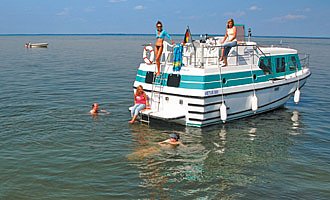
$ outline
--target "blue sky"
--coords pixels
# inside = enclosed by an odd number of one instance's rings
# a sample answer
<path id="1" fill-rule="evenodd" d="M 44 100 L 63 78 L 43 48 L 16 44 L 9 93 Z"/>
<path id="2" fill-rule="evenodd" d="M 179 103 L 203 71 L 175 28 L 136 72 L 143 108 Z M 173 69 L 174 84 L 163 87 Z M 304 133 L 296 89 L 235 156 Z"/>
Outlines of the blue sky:
<path id="1" fill-rule="evenodd" d="M 161 20 L 166 30 L 170 33 L 184 33 L 186 25 L 190 26 L 192 33 L 196 33 L 223 34 L 225 30 L 225 24 L 228 18 L 234 18 L 235 22 L 252 28 L 253 35 L 266 36 L 303 36 L 330 37 L 330 1 L 326 0 L 251 0 L 169 0 L 1 0 L 0 15 L 0 34 L 18 34 L 51 33 L 55 34 L 64 33 L 80 33 L 84 34 L 91 33 L 126 33 L 131 34 L 138 33 L 154 33 L 156 20 Z"/>

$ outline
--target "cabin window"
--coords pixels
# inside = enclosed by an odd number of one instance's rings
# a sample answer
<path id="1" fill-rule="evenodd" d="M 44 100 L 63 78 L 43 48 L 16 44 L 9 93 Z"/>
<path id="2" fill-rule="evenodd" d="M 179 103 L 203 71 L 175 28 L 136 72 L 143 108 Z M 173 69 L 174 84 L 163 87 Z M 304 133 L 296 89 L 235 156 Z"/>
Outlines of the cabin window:
<path id="1" fill-rule="evenodd" d="M 147 83 L 152 84 L 154 76 L 154 73 L 150 71 L 149 70 L 146 74 L 145 83 Z"/>
<path id="2" fill-rule="evenodd" d="M 285 57 L 279 57 L 281 58 L 276 58 L 276 71 L 277 73 L 284 72 L 285 72 Z"/>
<path id="3" fill-rule="evenodd" d="M 271 74 L 272 70 L 271 69 L 271 58 L 269 57 L 262 57 L 264 58 L 260 58 L 259 66 L 260 70 L 261 68 L 265 74 Z"/>
<path id="4" fill-rule="evenodd" d="M 177 74 L 169 74 L 168 77 L 167 82 L 167 86 L 172 87 L 179 87 L 181 78 L 181 75 Z"/>
<path id="5" fill-rule="evenodd" d="M 297 63 L 296 56 L 290 56 L 290 58 L 288 64 L 289 66 L 288 67 L 290 71 L 295 71 L 297 67 Z"/>

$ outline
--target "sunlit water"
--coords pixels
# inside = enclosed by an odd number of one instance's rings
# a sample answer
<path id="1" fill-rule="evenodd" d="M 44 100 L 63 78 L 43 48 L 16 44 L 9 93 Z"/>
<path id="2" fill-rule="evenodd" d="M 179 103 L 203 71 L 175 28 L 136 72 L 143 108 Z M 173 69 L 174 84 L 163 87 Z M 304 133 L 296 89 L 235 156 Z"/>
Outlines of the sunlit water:
<path id="1" fill-rule="evenodd" d="M 330 199 L 330 167 L 329 129 L 330 89 L 328 56 L 330 39 L 256 38 L 262 44 L 279 44 L 281 39 L 284 44 L 311 55 L 310 66 L 313 73 L 302 90 L 301 101 L 298 105 L 293 104 L 292 100 L 281 109 L 254 117 L 236 121 L 226 124 L 199 129 L 161 123 L 153 124 L 149 127 L 139 124 L 129 125 L 130 114 L 127 109 L 132 103 L 132 86 L 138 66 L 142 59 L 142 44 L 154 41 L 153 36 L 0 36 L 0 128 L 0 199 Z M 182 141 L 186 145 L 175 148 L 160 147 L 157 143 L 167 138 L 169 130 L 180 132 Z M 110 113 L 93 118 L 88 113 L 93 102 L 97 102 Z M 50 43 L 48 49 L 26 49 L 22 46 L 29 41 Z"/>

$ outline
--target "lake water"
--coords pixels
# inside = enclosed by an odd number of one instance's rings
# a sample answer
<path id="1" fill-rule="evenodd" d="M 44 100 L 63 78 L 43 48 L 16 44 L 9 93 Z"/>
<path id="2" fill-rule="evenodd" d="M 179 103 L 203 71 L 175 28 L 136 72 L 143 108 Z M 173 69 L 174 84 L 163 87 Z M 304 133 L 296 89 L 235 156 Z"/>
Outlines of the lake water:
<path id="1" fill-rule="evenodd" d="M 139 63 L 142 62 L 142 44 L 155 41 L 153 36 L 53 36 L 0 36 L 0 199 L 190 199 L 330 199 L 330 133 L 329 125 L 330 93 L 329 56 L 330 39 L 276 38 L 255 38 L 260 44 L 279 44 L 281 39 L 284 44 L 310 54 L 310 66 L 312 73 L 301 93 L 301 102 L 296 106 L 291 99 L 283 108 L 265 114 L 228 123 L 224 125 L 212 126 L 201 129 L 161 123 L 148 126 L 138 124 L 130 125 L 126 122 L 131 118 L 127 108 L 132 105 L 132 86 Z M 167 138 L 170 131 L 179 131 L 185 147 L 171 148 L 160 148 L 156 143 Z M 93 118 L 88 113 L 93 102 L 100 102 L 100 107 L 109 111 L 110 115 L 102 115 Z M 25 49 L 24 44 L 28 42 L 49 42 L 49 49 Z M 175 37 L 176 42 L 183 37 Z"/>

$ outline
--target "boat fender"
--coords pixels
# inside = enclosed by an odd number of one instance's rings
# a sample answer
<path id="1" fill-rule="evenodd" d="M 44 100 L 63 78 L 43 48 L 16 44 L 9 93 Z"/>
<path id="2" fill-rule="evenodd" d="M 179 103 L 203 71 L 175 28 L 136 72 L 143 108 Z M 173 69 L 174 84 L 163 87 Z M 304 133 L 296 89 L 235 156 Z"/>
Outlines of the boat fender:
<path id="1" fill-rule="evenodd" d="M 154 51 L 152 46 L 149 45 L 144 47 L 143 55 L 143 59 L 145 63 L 150 65 L 151 64 L 153 63 L 154 59 Z M 149 55 L 151 57 L 148 57 L 148 53 Z"/>
<path id="2" fill-rule="evenodd" d="M 297 89 L 294 94 L 294 101 L 297 105 L 299 103 L 300 99 L 300 91 L 297 87 Z"/>
<path id="3" fill-rule="evenodd" d="M 252 97 L 251 101 L 252 107 L 252 111 L 256 112 L 258 108 L 258 99 L 256 95 L 254 94 Z"/>
<path id="4" fill-rule="evenodd" d="M 221 119 L 223 122 L 224 124 L 227 118 L 227 108 L 225 104 L 226 103 L 222 103 L 220 107 L 220 115 Z"/>

